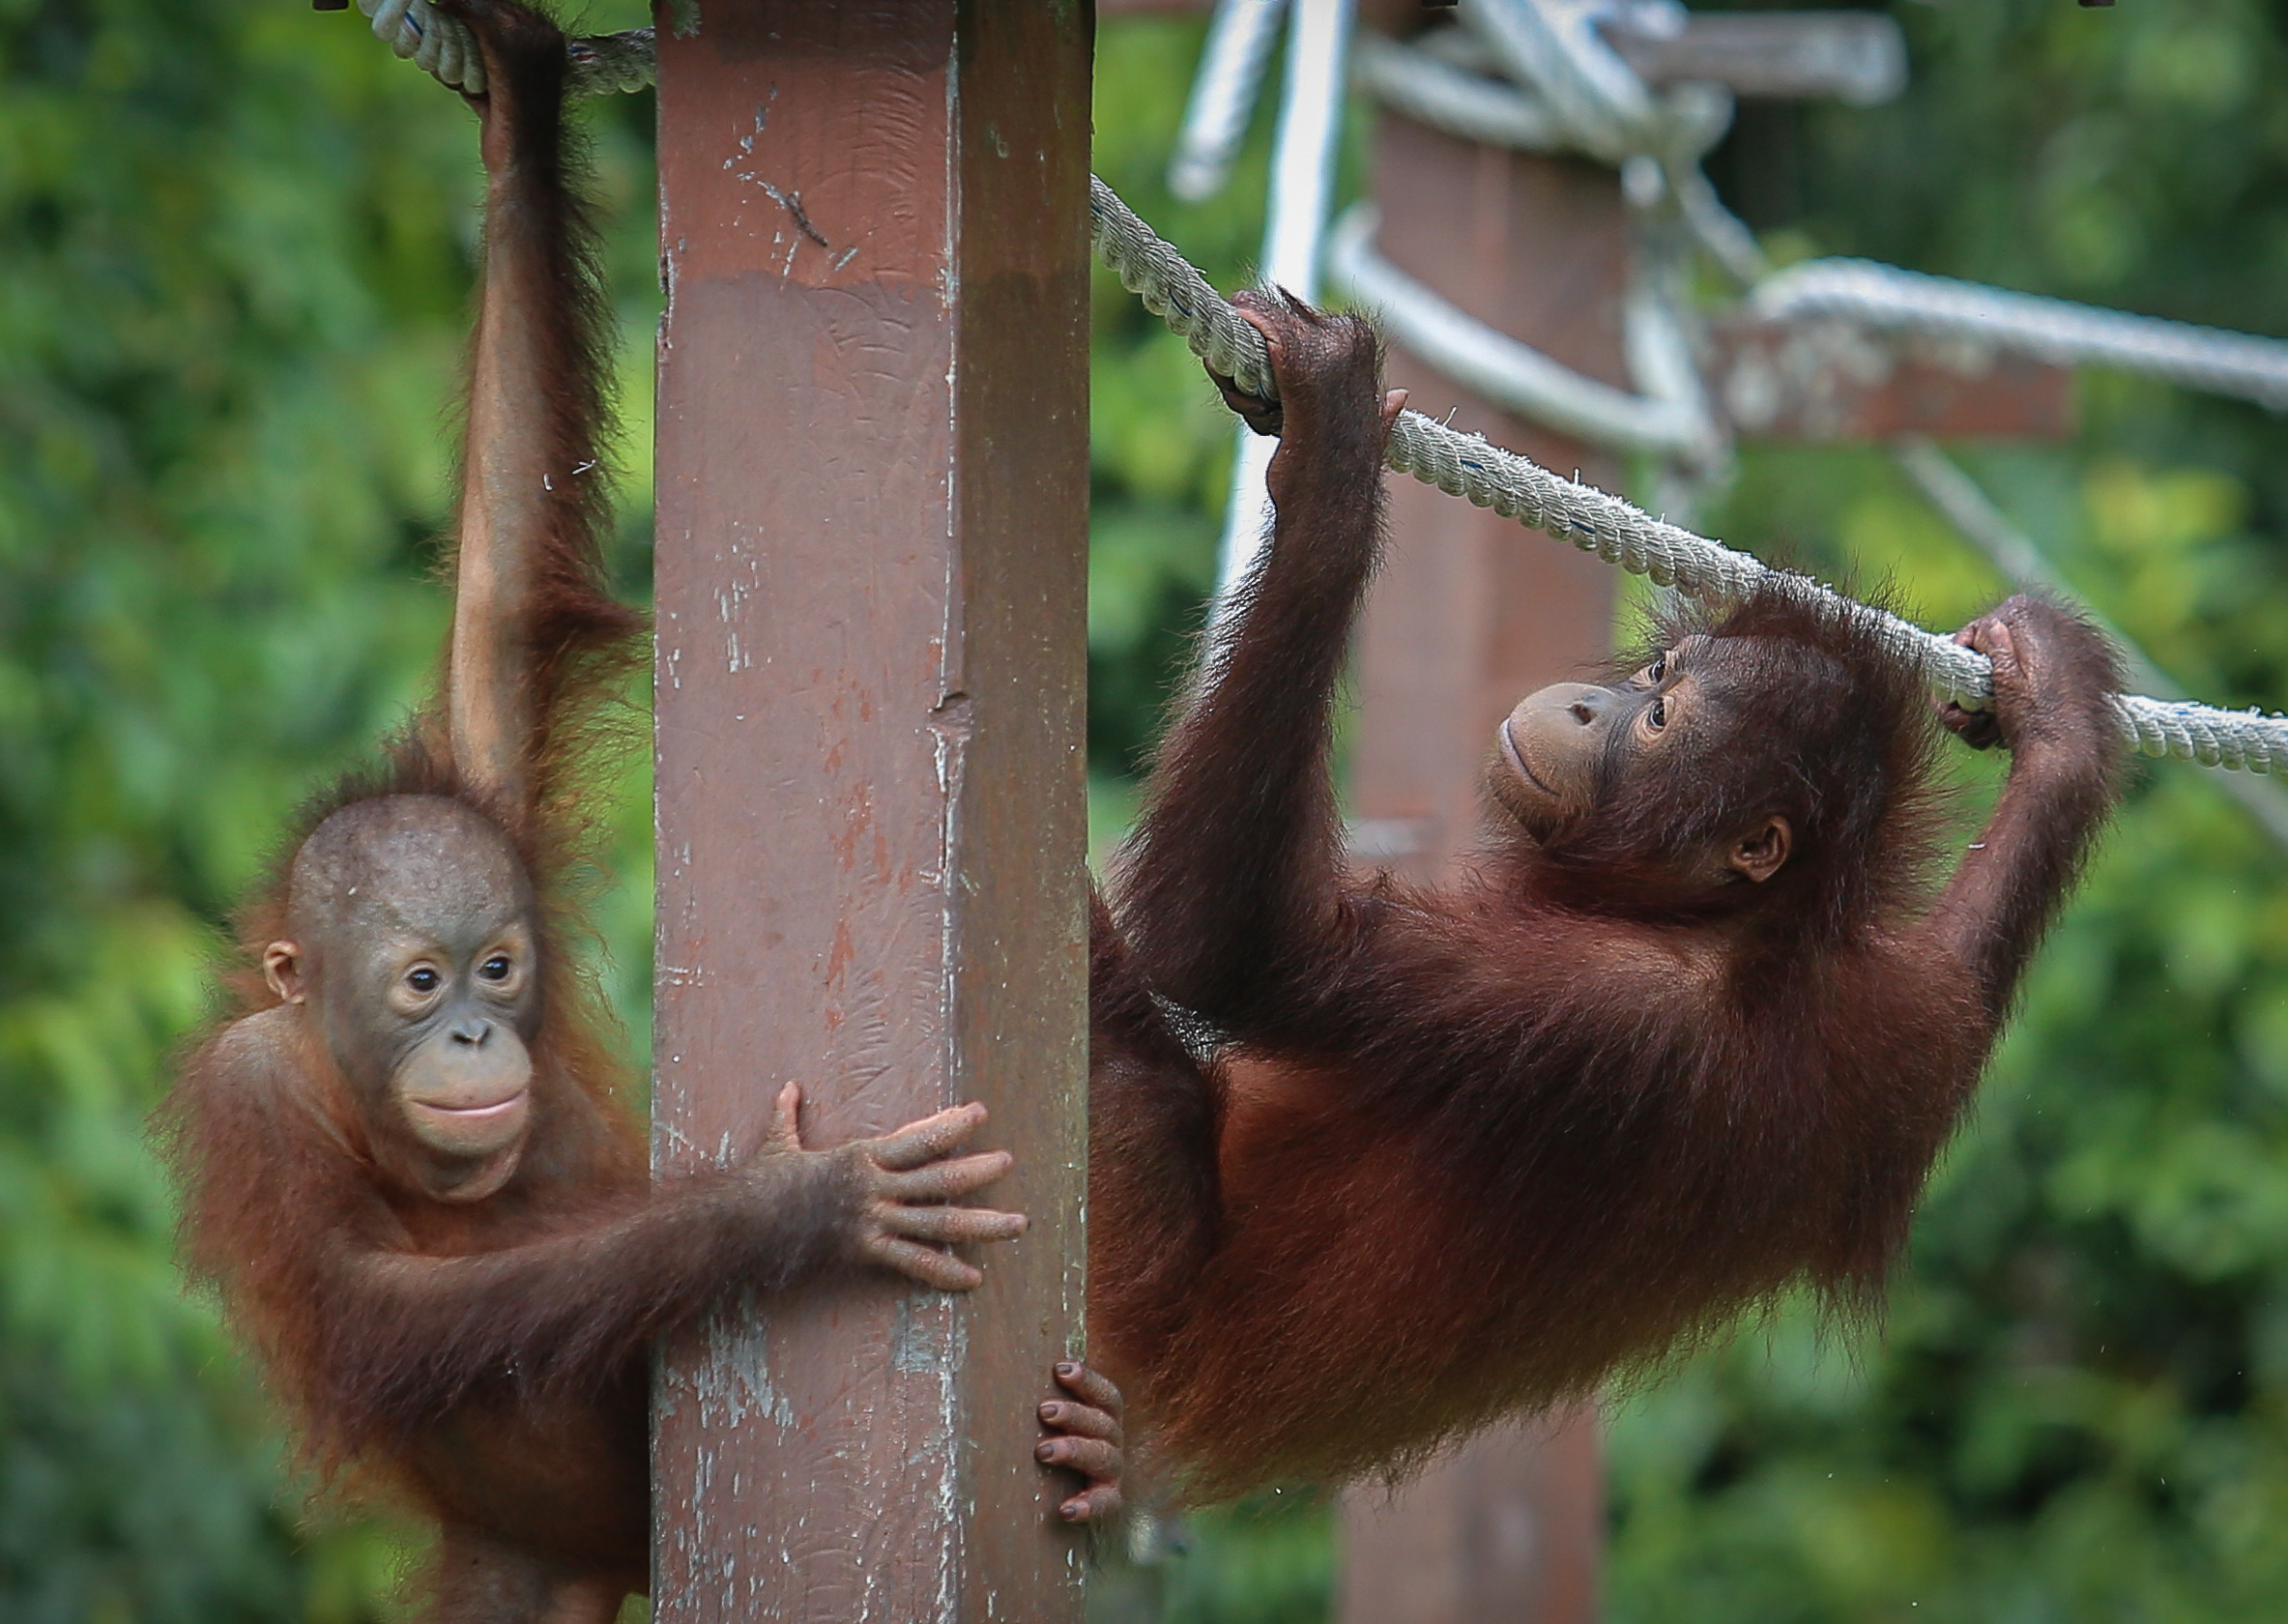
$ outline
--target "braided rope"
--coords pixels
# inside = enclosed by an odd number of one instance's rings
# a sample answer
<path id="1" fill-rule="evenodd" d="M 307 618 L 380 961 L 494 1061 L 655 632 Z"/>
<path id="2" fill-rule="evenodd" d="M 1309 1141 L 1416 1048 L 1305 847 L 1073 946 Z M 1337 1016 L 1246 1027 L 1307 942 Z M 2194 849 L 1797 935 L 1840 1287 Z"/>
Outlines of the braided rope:
<path id="1" fill-rule="evenodd" d="M 357 0 L 359 11 L 371 21 L 373 33 L 401 59 L 410 60 L 448 86 L 473 96 L 483 94 L 486 84 L 480 53 L 473 36 L 460 19 L 436 12 L 427 0 Z"/>
<path id="2" fill-rule="evenodd" d="M 2276 411 L 2288 409 L 2288 341 L 2071 303 L 1849 258 L 1808 261 L 1775 274 L 1756 288 L 1750 302 L 1759 315 L 1777 321 L 1834 315 L 1872 328 L 1954 335 L 2060 363 L 2084 362 L 2160 377 L 2185 387 L 2247 399 Z"/>
<path id="3" fill-rule="evenodd" d="M 1713 605 L 1735 602 L 1759 582 L 1781 581 L 1808 594 L 1827 591 L 1806 577 L 1772 570 L 1753 557 L 1653 517 L 1615 496 L 1562 478 L 1487 441 L 1407 409 L 1394 424 L 1387 456 L 1390 467 Z M 1091 240 L 1097 256 L 1210 367 L 1252 394 L 1275 394 L 1261 336 L 1173 246 L 1161 239 L 1100 180 L 1091 177 Z M 2124 736 L 2145 754 L 2257 771 L 2288 769 L 2288 716 L 2228 711 L 2197 704 L 2116 695 L 2116 710 Z M 1884 612 L 1863 606 L 1941 695 L 1977 709 L 1991 701 L 1990 664 L 1983 655 Z"/>
<path id="4" fill-rule="evenodd" d="M 1271 49 L 1277 42 L 1285 16 L 1284 0 L 1218 0 L 1193 92 L 1169 167 L 1168 188 L 1186 202 L 1201 202 L 1221 189 L 1246 133 Z"/>
<path id="5" fill-rule="evenodd" d="M 1633 297 L 1628 313 L 1630 338 L 1650 360 L 1658 350 L 1662 364 L 1631 370 L 1656 376 L 1667 388 L 1633 392 L 1579 372 L 1467 313 L 1380 256 L 1374 243 L 1378 212 L 1360 202 L 1339 218 L 1328 243 L 1329 270 L 1355 302 L 1380 311 L 1385 334 L 1437 373 L 1511 412 L 1596 445 L 1697 459 L 1710 458 L 1722 440 L 1705 407 L 1686 339 L 1659 302 Z"/>
<path id="6" fill-rule="evenodd" d="M 460 19 L 435 10 L 428 0 L 356 0 L 359 11 L 370 20 L 373 33 L 401 59 L 409 60 L 448 87 L 472 96 L 484 94 L 486 83 L 480 52 L 474 37 Z M 566 39 L 567 95 L 589 97 L 631 92 L 651 86 L 656 79 L 654 31 L 645 27 L 614 34 Z"/>
<path id="7" fill-rule="evenodd" d="M 1367 32 L 1353 48 L 1354 80 L 1382 104 L 1434 129 L 1483 144 L 1544 153 L 1566 150 L 1572 145 L 1567 127 L 1548 102 L 1514 84 L 1496 80 L 1383 35 Z"/>

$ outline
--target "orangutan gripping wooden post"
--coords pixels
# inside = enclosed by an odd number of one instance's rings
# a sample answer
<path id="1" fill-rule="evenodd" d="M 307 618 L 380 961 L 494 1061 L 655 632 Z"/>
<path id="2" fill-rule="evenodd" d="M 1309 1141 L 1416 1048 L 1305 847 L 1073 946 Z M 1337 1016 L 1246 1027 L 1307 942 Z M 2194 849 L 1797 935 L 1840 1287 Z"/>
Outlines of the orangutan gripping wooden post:
<path id="1" fill-rule="evenodd" d="M 1530 694 L 1499 727 L 1489 773 L 1494 832 L 1463 881 L 1441 888 L 1348 876 L 1328 769 L 1331 703 L 1381 534 L 1381 455 L 1390 416 L 1370 327 L 1260 297 L 1245 307 L 1269 343 L 1278 401 L 1227 394 L 1259 431 L 1277 434 L 1274 539 L 1228 641 L 1163 745 L 1143 818 L 1092 931 L 1091 1304 L 1096 1358 L 1129 1394 L 1148 1454 L 1195 1495 L 1395 1472 L 1495 1416 L 1574 1398 L 1721 1328 L 1745 1306 L 1802 1280 L 1841 1309 L 1871 1303 L 1901 1245 L 1928 1166 L 1958 1121 L 2032 953 L 2111 808 L 2124 761 L 2106 701 L 2118 684 L 2112 653 L 2086 624 L 2054 606 L 2015 597 L 1959 634 L 1995 662 L 1994 712 L 1941 718 L 1975 743 L 2003 742 L 2014 758 L 1992 820 L 1934 899 L 1933 720 L 1916 672 L 1849 611 L 1776 585 L 1722 617 L 1665 624 L 1631 671 Z"/>
<path id="2" fill-rule="evenodd" d="M 568 959 L 565 873 L 584 841 L 582 752 L 609 688 L 638 655 L 642 621 L 606 593 L 598 542 L 607 521 L 602 301 L 584 207 L 566 175 L 563 36 L 540 14 L 501 0 L 440 0 L 473 28 L 483 52 L 488 93 L 474 98 L 488 178 L 485 273 L 471 374 L 454 624 L 445 690 L 371 774 L 349 779 L 309 808 L 289 863 L 247 912 L 237 1014 L 188 1058 L 166 1109 L 186 1193 L 187 1246 L 304 1420 L 312 1456 L 408 1497 L 441 1525 L 429 1616 L 443 1621 L 608 1620 L 649 1573 L 648 1345 L 732 1290 L 766 1293 L 822 1270 L 883 1266 L 942 1290 L 975 1288 L 981 1271 L 947 1246 L 1015 1237 L 1023 1217 L 960 1204 L 1007 1171 L 1005 1153 L 961 1153 L 985 1116 L 975 1104 L 945 1111 L 882 1138 L 817 1151 L 800 1143 L 796 1086 L 781 1088 L 768 1139 L 732 1165 L 652 1183 L 640 1130 L 616 1105 L 595 994 Z M 1115 1399 L 1076 1367 L 1051 1420 L 1089 1443 L 1083 1464 L 1117 1470 Z M 1080 1515 L 1117 1496 L 1102 1483 L 1081 1496 Z"/>

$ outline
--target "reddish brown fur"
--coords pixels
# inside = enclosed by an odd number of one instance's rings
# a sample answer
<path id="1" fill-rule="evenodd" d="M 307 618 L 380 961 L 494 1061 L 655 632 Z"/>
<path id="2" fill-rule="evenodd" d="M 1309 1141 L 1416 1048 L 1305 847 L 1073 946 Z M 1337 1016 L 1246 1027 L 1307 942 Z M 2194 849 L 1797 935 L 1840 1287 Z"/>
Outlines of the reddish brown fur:
<path id="1" fill-rule="evenodd" d="M 600 1292 L 578 1258 L 548 1258 L 491 1290 L 378 1300 L 371 1281 L 345 1266 L 357 1248 L 473 1258 L 637 1213 L 650 1199 L 646 1148 L 634 1121 L 612 1100 L 619 1078 L 602 1001 L 568 949 L 578 914 L 567 889 L 589 836 L 576 800 L 610 696 L 642 655 L 642 618 L 613 597 L 602 579 L 601 539 L 611 520 L 610 479 L 595 464 L 610 422 L 601 384 L 607 335 L 586 206 L 564 180 L 560 36 L 542 18 L 503 11 L 487 32 L 492 100 L 512 109 L 519 198 L 517 269 L 541 365 L 529 385 L 545 403 L 548 465 L 586 474 L 562 479 L 536 504 L 540 564 L 519 625 L 537 724 L 527 742 L 532 798 L 511 803 L 471 790 L 449 753 L 441 700 L 408 728 L 376 768 L 354 774 L 304 806 L 270 878 L 242 914 L 223 1018 L 185 1063 L 161 1117 L 186 1187 L 185 1243 L 193 1269 L 222 1288 L 234 1317 L 304 1420 L 306 1448 L 324 1468 L 385 1482 L 450 1521 L 467 1487 L 491 1488 L 482 1470 L 456 1474 L 450 1455 L 475 1445 L 439 1421 L 505 1406 L 485 1397 L 520 1366 L 549 1400 L 540 1416 L 581 1466 L 561 1475 L 561 1503 L 545 1506 L 548 1545 L 640 1579 L 644 1568 L 643 1344 L 737 1262 L 696 1232 Z M 342 807 L 394 794 L 441 798 L 475 806 L 513 843 L 542 901 L 538 954 L 547 1019 L 533 1048 L 537 1122 L 518 1178 L 499 1198 L 462 1208 L 418 1200 L 378 1174 L 362 1119 L 325 1051 L 261 977 L 263 945 L 285 936 L 287 875 L 306 835 Z M 476 1515 L 512 1523 L 533 1521 L 498 1504 Z"/>
<path id="2" fill-rule="evenodd" d="M 2061 612 L 2018 600 L 2003 616 L 2043 657 L 2035 695 L 2005 694 L 2020 751 L 1986 844 L 1933 904 L 1930 710 L 1914 671 L 1859 620 L 1780 582 L 1710 627 L 1751 694 L 1711 747 L 1651 778 L 1621 777 L 1594 811 L 1532 841 L 1509 821 L 1457 882 L 1434 888 L 1347 875 L 1327 766 L 1332 694 L 1381 533 L 1377 354 L 1363 323 L 1273 308 L 1284 427 L 1273 545 L 1229 653 L 1172 730 L 1093 944 L 1091 1315 L 1100 1362 L 1128 1391 L 1161 1468 L 1205 1498 L 1265 1483 L 1403 1472 L 1451 1438 L 1505 1413 L 1558 1404 L 1692 1346 L 1796 1281 L 1846 1311 L 1874 1303 L 1928 1168 L 1962 1114 L 2028 954 L 2110 805 L 2121 759 L 2103 705 L 2116 678 L 2103 643 Z M 1792 821 L 1793 856 L 1764 884 L 1680 885 L 1677 861 L 1770 811 Z"/>
<path id="3" fill-rule="evenodd" d="M 161 1117 L 186 1191 L 183 1237 L 193 1270 L 216 1285 L 303 1422 L 306 1449 L 323 1468 L 407 1495 L 446 1529 L 433 1580 L 435 1618 L 536 1618 L 553 1606 L 605 1618 L 648 1570 L 647 1345 L 661 1328 L 701 1311 L 732 1281 L 764 1292 L 839 1254 L 852 1195 L 849 1171 L 792 1156 L 652 1186 L 641 1131 L 616 1100 L 609 1017 L 570 950 L 588 832 L 580 801 L 614 689 L 642 654 L 642 619 L 613 598 L 603 579 L 600 541 L 612 512 L 599 447 L 606 432 L 603 305 L 585 207 L 566 183 L 561 112 L 564 43 L 552 23 L 518 7 L 465 0 L 484 46 L 490 91 L 479 102 L 495 187 L 487 238 L 488 292 L 504 295 L 532 373 L 518 376 L 516 432 L 530 436 L 547 485 L 488 515 L 493 547 L 536 549 L 529 591 L 506 606 L 514 689 L 479 697 L 530 717 L 514 785 L 479 790 L 452 756 L 442 693 L 372 770 L 353 775 L 306 806 L 272 878 L 245 913 L 223 1017 L 184 1064 Z M 288 935 L 287 879 L 304 840 L 334 812 L 394 796 L 430 798 L 442 841 L 455 838 L 449 804 L 470 807 L 514 848 L 537 895 L 541 1023 L 531 1042 L 533 1126 L 513 1177 L 497 1195 L 454 1204 L 409 1188 L 380 1162 L 371 1121 L 300 1005 L 280 1000 L 258 968 L 265 945 Z"/>

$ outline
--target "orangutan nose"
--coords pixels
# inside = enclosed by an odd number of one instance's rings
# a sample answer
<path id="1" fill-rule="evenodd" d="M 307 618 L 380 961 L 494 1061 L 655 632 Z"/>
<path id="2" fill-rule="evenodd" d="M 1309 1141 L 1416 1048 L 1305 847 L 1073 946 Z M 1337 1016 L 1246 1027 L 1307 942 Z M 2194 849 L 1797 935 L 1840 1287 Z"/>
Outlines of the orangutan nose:
<path id="1" fill-rule="evenodd" d="M 492 1022 L 478 1018 L 468 1018 L 449 1028 L 449 1034 L 455 1042 L 481 1049 L 492 1031 Z"/>
<path id="2" fill-rule="evenodd" d="M 1530 709 L 1563 712 L 1581 727 L 1595 726 L 1603 719 L 1611 703 L 1611 694 L 1605 688 L 1590 684 L 1570 682 L 1550 685 L 1532 696 L 1527 703 Z"/>

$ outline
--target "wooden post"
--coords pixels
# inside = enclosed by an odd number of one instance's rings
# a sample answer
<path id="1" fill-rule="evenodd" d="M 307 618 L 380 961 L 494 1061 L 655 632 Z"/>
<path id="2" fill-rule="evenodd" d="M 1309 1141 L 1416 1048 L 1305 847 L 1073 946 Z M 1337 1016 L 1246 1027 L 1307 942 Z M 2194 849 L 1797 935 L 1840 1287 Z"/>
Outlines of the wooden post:
<path id="1" fill-rule="evenodd" d="M 785 1300 L 735 1306 L 663 1352 L 655 1427 L 655 1616 L 662 1622 L 1078 1620 L 1080 1543 L 1055 1522 L 1056 1487 L 1030 1460 L 1050 1362 L 1083 1347 L 1081 1234 L 1086 1050 L 1084 743 L 1089 8 L 1069 0 L 1000 6 L 940 0 L 683 0 L 661 7 L 659 111 L 665 313 L 658 396 L 656 1159 L 731 1156 L 754 1141 L 784 1080 L 805 1085 L 804 1138 L 831 1146 L 974 1096 L 992 1108 L 986 1143 L 1015 1151 L 1018 1171 L 989 1196 L 1032 1216 L 1026 1238 L 989 1251 L 985 1288 L 959 1299 L 881 1278 L 833 1280 Z"/>
<path id="2" fill-rule="evenodd" d="M 1475 1438 L 1398 1495 L 1384 1497 L 1354 1491 L 1344 1503 L 1342 1619 L 1357 1624 L 1583 1624 L 1596 1616 L 1603 1509 L 1598 1427 L 1593 1409 L 1583 1408 L 1544 1424 L 1497 1428 Z"/>
<path id="3" fill-rule="evenodd" d="M 1355 855 L 1421 879 L 1436 879 L 1472 841 L 1478 826 L 1478 783 L 1498 721 L 1526 691 L 1578 673 L 1607 654 L 1616 604 L 1611 567 L 1412 480 L 1390 478 L 1393 547 L 1364 618 L 1358 660 L 1360 721 L 1354 755 Z M 1603 1511 L 1594 1411 L 1587 1407 L 1546 1427 L 1498 1429 L 1468 1443 L 1397 1495 L 1356 1490 L 1343 1500 L 1340 1617 L 1350 1624 L 1585 1624 L 1594 1617 Z M 1594 377 L 1626 384 L 1621 308 L 1630 243 L 1616 180 L 1607 168 L 1466 143 L 1386 113 L 1379 122 L 1374 173 L 1384 254 L 1463 308 Z M 1457 424 L 1609 490 L 1621 473 L 1612 459 L 1475 400 L 1395 346 L 1386 367 L 1390 383 L 1413 389 L 1415 406 L 1438 414 L 1455 405 Z"/>

